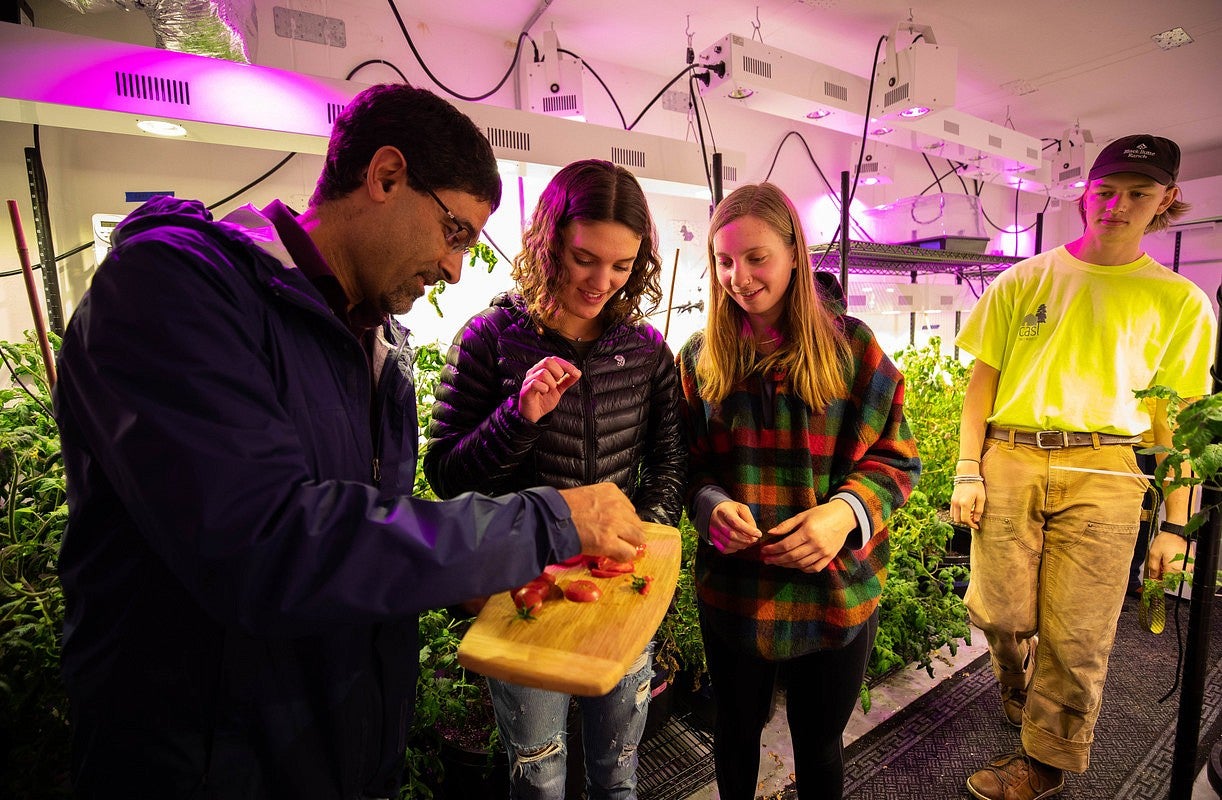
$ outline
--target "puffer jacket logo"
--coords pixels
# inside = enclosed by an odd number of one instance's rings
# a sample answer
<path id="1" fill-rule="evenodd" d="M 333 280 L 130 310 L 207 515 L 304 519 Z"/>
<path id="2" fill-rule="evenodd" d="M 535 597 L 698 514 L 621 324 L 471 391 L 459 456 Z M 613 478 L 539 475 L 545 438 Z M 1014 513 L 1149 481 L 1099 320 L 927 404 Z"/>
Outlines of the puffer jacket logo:
<path id="1" fill-rule="evenodd" d="M 617 353 L 614 357 L 615 364 L 619 367 L 624 367 L 626 362 L 624 356 Z"/>

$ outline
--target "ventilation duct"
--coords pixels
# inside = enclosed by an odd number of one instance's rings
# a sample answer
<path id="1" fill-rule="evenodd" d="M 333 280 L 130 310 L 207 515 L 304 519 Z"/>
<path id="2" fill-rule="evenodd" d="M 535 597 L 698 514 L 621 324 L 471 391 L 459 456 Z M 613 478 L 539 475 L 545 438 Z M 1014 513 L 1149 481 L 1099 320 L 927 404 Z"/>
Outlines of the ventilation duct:
<path id="1" fill-rule="evenodd" d="M 113 10 L 142 11 L 148 16 L 158 48 L 246 63 L 254 61 L 258 30 L 254 0 L 60 0 L 66 5 L 83 14 Z"/>

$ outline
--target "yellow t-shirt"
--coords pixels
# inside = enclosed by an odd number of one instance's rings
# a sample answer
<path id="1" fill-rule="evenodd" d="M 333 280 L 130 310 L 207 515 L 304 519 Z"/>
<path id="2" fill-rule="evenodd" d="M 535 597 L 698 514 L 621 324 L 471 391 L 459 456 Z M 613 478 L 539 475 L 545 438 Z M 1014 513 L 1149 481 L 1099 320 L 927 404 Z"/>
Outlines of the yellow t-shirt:
<path id="1" fill-rule="evenodd" d="M 990 424 L 1033 431 L 1047 429 L 1137 435 L 1150 429 L 1150 415 L 1132 392 L 1158 384 L 1168 386 L 1185 398 L 1207 394 L 1217 325 L 1207 294 L 1189 280 L 1169 270 L 1146 255 L 1129 264 L 1117 266 L 1092 265 L 1074 258 L 1063 246 L 1022 261 L 995 278 L 973 310 L 956 340 L 958 346 L 1001 372 Z"/>

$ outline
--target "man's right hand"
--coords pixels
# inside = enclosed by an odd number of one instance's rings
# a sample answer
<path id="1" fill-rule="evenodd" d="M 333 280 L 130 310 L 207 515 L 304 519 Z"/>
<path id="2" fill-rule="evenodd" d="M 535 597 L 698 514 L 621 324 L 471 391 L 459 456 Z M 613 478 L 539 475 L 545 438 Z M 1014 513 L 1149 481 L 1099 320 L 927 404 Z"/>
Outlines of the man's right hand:
<path id="1" fill-rule="evenodd" d="M 629 500 L 617 486 L 609 482 L 558 491 L 569 507 L 572 520 L 582 544 L 582 553 L 597 556 L 607 556 L 618 561 L 629 562 L 636 558 L 638 545 L 644 544 L 645 540 L 642 524 Z"/>

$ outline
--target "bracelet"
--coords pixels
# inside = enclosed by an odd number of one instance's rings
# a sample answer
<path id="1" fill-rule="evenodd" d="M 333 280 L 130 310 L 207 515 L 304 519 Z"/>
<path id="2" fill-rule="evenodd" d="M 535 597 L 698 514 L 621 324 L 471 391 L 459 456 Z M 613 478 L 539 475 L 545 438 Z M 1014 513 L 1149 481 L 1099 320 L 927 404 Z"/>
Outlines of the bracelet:
<path id="1" fill-rule="evenodd" d="M 1172 523 L 1166 521 L 1162 521 L 1159 526 L 1159 531 L 1173 534 L 1183 537 L 1185 526 Z"/>
<path id="2" fill-rule="evenodd" d="M 970 458 L 960 458 L 956 461 L 961 462 L 965 461 L 980 464 L 980 459 Z"/>
<path id="3" fill-rule="evenodd" d="M 952 479 L 952 484 L 956 486 L 961 484 L 970 483 L 983 483 L 984 481 L 983 477 L 979 475 L 955 475 Z"/>

